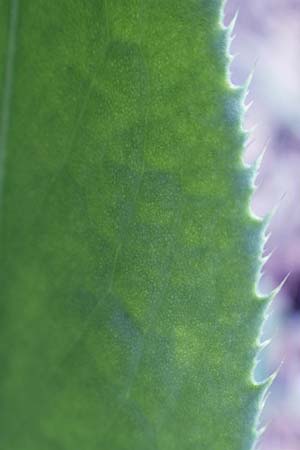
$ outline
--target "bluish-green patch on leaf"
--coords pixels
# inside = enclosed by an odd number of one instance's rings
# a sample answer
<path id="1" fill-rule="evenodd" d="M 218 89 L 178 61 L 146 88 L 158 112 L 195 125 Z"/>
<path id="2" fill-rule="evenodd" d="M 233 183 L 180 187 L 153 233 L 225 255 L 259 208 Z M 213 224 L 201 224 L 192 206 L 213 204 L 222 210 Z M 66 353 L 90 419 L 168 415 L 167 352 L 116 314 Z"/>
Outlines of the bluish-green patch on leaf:
<path id="1" fill-rule="evenodd" d="M 8 48 L 12 35 L 16 42 L 6 144 L 1 212 L 0 257 L 1 332 L 0 339 L 1 380 L 0 385 L 0 449 L 7 450 L 203 450 L 238 450 L 249 448 L 258 387 L 253 385 L 250 377 L 258 324 L 263 306 L 253 293 L 260 247 L 260 224 L 247 214 L 251 189 L 249 174 L 240 161 L 245 137 L 240 128 L 242 90 L 231 90 L 226 79 L 226 34 L 219 24 L 220 1 L 195 0 L 179 1 L 100 0 L 2 1 L 0 8 L 1 104 L 7 87 L 3 75 L 9 61 Z M 17 25 L 12 34 L 10 17 L 15 4 L 19 6 Z"/>

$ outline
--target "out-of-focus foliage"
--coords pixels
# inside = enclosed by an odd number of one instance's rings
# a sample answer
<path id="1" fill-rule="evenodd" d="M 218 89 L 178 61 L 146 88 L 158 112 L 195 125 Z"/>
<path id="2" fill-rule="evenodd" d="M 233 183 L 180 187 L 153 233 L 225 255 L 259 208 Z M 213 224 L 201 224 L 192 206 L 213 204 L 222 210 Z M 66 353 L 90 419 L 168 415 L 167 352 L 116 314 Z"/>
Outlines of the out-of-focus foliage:
<path id="1" fill-rule="evenodd" d="M 4 0 L 0 3 L 1 31 L 1 179 L 0 280 L 1 314 L 0 350 L 1 374 L 0 450 L 78 449 L 91 450 L 195 450 L 239 450 L 249 447 L 259 388 L 253 385 L 250 375 L 262 302 L 255 296 L 254 287 L 260 243 L 260 224 L 248 215 L 251 173 L 240 162 L 245 137 L 240 128 L 242 91 L 231 89 L 226 78 L 226 33 L 219 24 L 221 1 L 194 0 L 176 1 L 92 0 L 88 2 L 64 0 L 26 2 Z"/>

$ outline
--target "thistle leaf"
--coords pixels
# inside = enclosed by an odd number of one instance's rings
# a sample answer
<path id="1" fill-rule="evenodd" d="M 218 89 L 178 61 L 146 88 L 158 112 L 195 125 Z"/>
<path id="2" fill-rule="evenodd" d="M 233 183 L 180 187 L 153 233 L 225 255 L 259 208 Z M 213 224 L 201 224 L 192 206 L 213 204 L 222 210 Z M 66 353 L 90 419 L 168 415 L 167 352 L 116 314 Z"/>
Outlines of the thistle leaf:
<path id="1" fill-rule="evenodd" d="M 232 89 L 227 80 L 227 32 L 219 24 L 221 1 L 193 0 L 140 1 L 136 0 L 63 0 L 41 1 L 1 0 L 0 9 L 1 178 L 0 275 L 1 318 L 0 345 L 1 377 L 0 450 L 238 450 L 249 448 L 259 388 L 252 383 L 250 374 L 255 350 L 255 340 L 263 306 L 254 290 L 262 226 L 248 214 L 248 204 L 251 193 L 251 172 L 241 164 L 241 153 L 246 138 L 241 129 L 243 89 Z"/>

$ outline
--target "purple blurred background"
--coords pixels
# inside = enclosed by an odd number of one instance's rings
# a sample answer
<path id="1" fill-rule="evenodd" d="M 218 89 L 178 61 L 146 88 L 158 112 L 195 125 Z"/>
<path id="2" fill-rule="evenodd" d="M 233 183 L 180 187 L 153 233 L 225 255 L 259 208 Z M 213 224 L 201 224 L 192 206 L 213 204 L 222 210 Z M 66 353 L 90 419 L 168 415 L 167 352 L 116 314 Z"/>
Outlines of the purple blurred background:
<path id="1" fill-rule="evenodd" d="M 253 105 L 248 112 L 244 123 L 247 129 L 257 125 L 252 134 L 253 139 L 246 149 L 244 155 L 244 161 L 252 165 L 267 145 L 256 181 L 257 188 L 252 198 L 252 209 L 255 214 L 261 217 L 274 212 L 268 230 L 271 234 L 265 248 L 265 255 L 272 254 L 264 266 L 259 288 L 265 294 L 279 285 L 289 272 L 289 277 L 269 309 L 270 315 L 266 322 L 263 330 L 264 338 L 272 338 L 270 345 L 260 352 L 259 359 L 255 372 L 255 378 L 259 381 L 267 377 L 280 367 L 278 375 L 272 385 L 260 422 L 267 426 L 258 443 L 256 448 L 260 450 L 300 450 L 300 195 L 300 0 L 227 0 L 225 11 L 225 23 L 228 24 L 238 9 L 239 13 L 233 34 L 236 36 L 231 46 L 231 54 L 237 55 L 231 64 L 231 81 L 235 84 L 243 84 L 254 68 L 254 75 L 247 101 L 253 100 Z"/>

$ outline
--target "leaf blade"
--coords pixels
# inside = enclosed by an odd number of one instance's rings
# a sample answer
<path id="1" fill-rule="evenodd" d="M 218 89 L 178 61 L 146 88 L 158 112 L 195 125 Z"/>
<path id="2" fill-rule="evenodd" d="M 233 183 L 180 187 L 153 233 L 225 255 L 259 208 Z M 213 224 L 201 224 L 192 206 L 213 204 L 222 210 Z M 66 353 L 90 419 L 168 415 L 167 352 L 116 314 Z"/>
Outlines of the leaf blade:
<path id="1" fill-rule="evenodd" d="M 30 450 L 43 448 L 180 449 L 204 448 L 233 450 L 242 448 L 251 418 L 256 388 L 248 381 L 254 350 L 248 342 L 254 341 L 256 324 L 262 307 L 252 293 L 255 276 L 260 227 L 248 217 L 246 206 L 251 191 L 239 158 L 244 138 L 239 126 L 241 92 L 232 92 L 226 84 L 225 34 L 218 25 L 218 2 L 120 2 L 55 2 L 46 5 L 40 0 L 33 5 L 22 3 L 14 88 L 1 237 L 1 294 L 3 315 L 1 358 L 6 363 L 1 387 L 3 448 Z"/>

